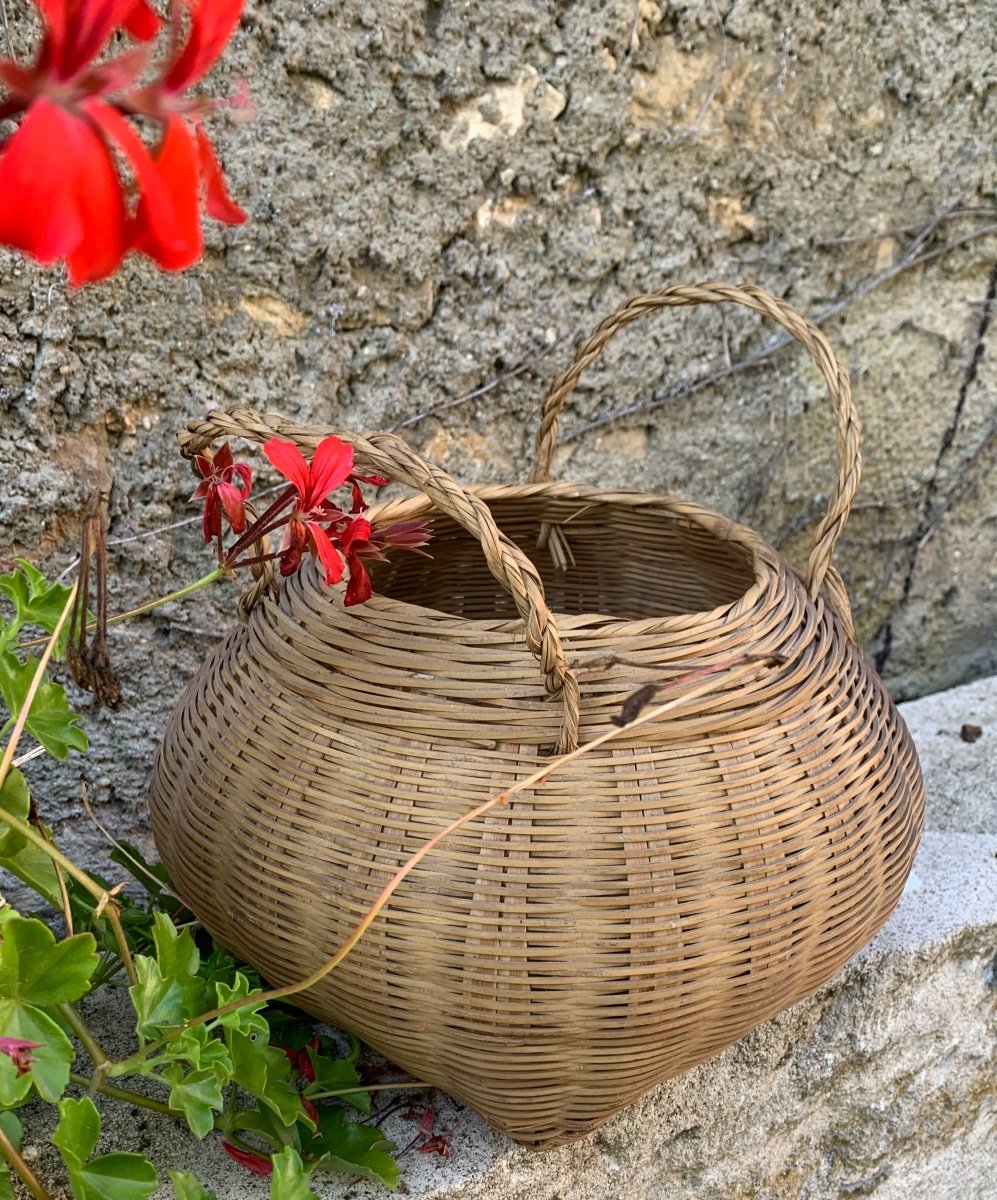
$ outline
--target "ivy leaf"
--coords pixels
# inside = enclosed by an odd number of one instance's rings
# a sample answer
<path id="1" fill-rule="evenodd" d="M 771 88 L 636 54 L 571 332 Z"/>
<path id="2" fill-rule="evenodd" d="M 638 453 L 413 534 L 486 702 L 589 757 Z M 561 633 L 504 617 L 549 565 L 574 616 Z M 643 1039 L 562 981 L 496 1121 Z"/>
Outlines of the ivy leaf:
<path id="1" fill-rule="evenodd" d="M 151 1062 L 155 1065 L 171 1062 L 186 1062 L 195 1070 L 212 1070 L 224 1084 L 231 1077 L 233 1068 L 230 1053 L 225 1043 L 202 1025 L 198 1025 L 171 1040 L 167 1045 Z"/>
<path id="2" fill-rule="evenodd" d="M 210 993 L 206 981 L 198 976 L 200 964 L 200 954 L 190 930 L 178 932 L 169 916 L 165 912 L 155 911 L 152 933 L 159 969 L 163 979 L 173 979 L 179 986 L 183 999 L 184 1019 L 196 1016 L 208 1009 Z"/>
<path id="3" fill-rule="evenodd" d="M 272 1156 L 273 1171 L 271 1179 L 270 1200 L 319 1200 L 309 1185 L 309 1173 L 305 1168 L 300 1156 L 291 1146 L 285 1146 L 279 1153 Z"/>
<path id="4" fill-rule="evenodd" d="M 13 1112 L 0 1112 L 0 1128 L 17 1151 L 20 1149 L 23 1131 L 20 1120 Z M 9 1167 L 5 1159 L 0 1158 L 0 1200 L 15 1200 L 14 1192 Z"/>
<path id="5" fill-rule="evenodd" d="M 158 1184 L 157 1174 L 154 1165 L 145 1157 L 136 1153 L 114 1152 L 94 1158 L 77 1171 L 69 1169 L 71 1186 L 76 1200 L 142 1200 L 156 1191 Z"/>
<path id="6" fill-rule="evenodd" d="M 299 1094 L 289 1079 L 290 1065 L 283 1051 L 232 1029 L 226 1031 L 226 1039 L 232 1056 L 234 1081 L 274 1113 L 284 1125 L 289 1127 L 305 1115 Z"/>
<path id="7" fill-rule="evenodd" d="M 391 1152 L 395 1148 L 377 1128 L 349 1121 L 343 1108 L 325 1106 L 319 1110 L 318 1136 L 309 1143 L 309 1149 L 319 1156 L 312 1170 L 320 1169 L 380 1180 L 394 1191 L 399 1177 L 399 1167 Z"/>
<path id="8" fill-rule="evenodd" d="M 64 1158 L 69 1155 L 81 1163 L 90 1158 L 96 1148 L 101 1126 L 101 1118 L 91 1099 L 85 1097 L 81 1099 L 66 1099 L 59 1102 L 60 1119 L 56 1129 L 52 1136 L 52 1140 Z"/>
<path id="9" fill-rule="evenodd" d="M 156 1037 L 161 1030 L 183 1025 L 186 1015 L 186 1006 L 181 985 L 175 978 L 164 978 L 156 960 L 148 956 L 138 955 L 133 958 L 137 981 L 129 990 L 136 1016 L 136 1032 L 142 1037 Z"/>
<path id="10" fill-rule="evenodd" d="M 372 1106 L 370 1093 L 362 1089 L 354 1060 L 350 1058 L 333 1059 L 316 1053 L 309 1047 L 307 1051 L 315 1072 L 315 1079 L 305 1090 L 305 1095 L 311 1097 L 320 1093 L 340 1091 L 359 1085 L 357 1092 L 348 1092 L 339 1097 L 343 1102 L 350 1104 L 364 1114 L 369 1116 Z"/>
<path id="11" fill-rule="evenodd" d="M 216 1019 L 215 1025 L 237 1031 L 250 1037 L 255 1036 L 265 1042 L 269 1039 L 269 1026 L 267 1020 L 260 1015 L 260 1010 L 266 1006 L 266 1000 L 249 1003 Z M 215 986 L 218 1007 L 222 1007 L 237 1000 L 248 999 L 255 994 L 262 994 L 262 989 L 253 989 L 243 972 L 236 971 L 233 986 L 222 980 L 216 981 Z"/>
<path id="12" fill-rule="evenodd" d="M 86 1097 L 80 1100 L 67 1099 L 59 1102 L 60 1120 L 52 1139 L 59 1150 L 68 1171 L 74 1200 L 142 1200 L 156 1190 L 158 1181 L 155 1169 L 149 1160 L 138 1154 L 117 1152 L 90 1158 L 100 1132 L 100 1117 L 92 1101 Z"/>
<path id="13" fill-rule="evenodd" d="M 18 1076 L 16 1065 L 7 1055 L 0 1055 L 0 1105 L 11 1107 L 24 1101 L 33 1083 L 41 1098 L 53 1104 L 61 1097 L 68 1083 L 75 1052 L 72 1043 L 57 1023 L 40 1008 L 12 1000 L 1 1000 L 0 1005 L 0 1036 L 38 1043 L 30 1052 L 31 1062 L 28 1071 Z"/>
<path id="14" fill-rule="evenodd" d="M 216 1072 L 212 1070 L 200 1070 L 185 1074 L 181 1065 L 174 1063 L 163 1072 L 161 1078 L 170 1085 L 169 1107 L 184 1115 L 191 1130 L 199 1140 L 204 1138 L 214 1126 L 214 1113 L 221 1110 L 223 1106 L 221 1083 Z"/>
<path id="15" fill-rule="evenodd" d="M 90 979 L 98 965 L 95 940 L 90 933 L 81 933 L 57 942 L 51 930 L 42 921 L 18 916 L 6 922 L 0 930 L 0 999 L 21 1001 L 25 1003 L 44 1006 L 76 1001 L 90 990 Z"/>
<path id="16" fill-rule="evenodd" d="M 26 780 L 22 772 L 12 767 L 0 789 L 0 810 L 24 821 L 29 820 L 30 810 L 30 796 Z M 15 855 L 28 844 L 27 839 L 11 827 L 0 822 L 0 859 Z"/>
<path id="17" fill-rule="evenodd" d="M 36 625 L 51 635 L 58 623 L 72 589 L 57 582 L 49 584 L 34 565 L 23 559 L 18 559 L 16 568 L 12 573 L 0 575 L 0 591 L 6 595 L 15 608 L 15 617 L 9 628 L 13 631 L 3 642 L 8 645 L 22 625 Z M 64 652 L 69 634 L 69 623 L 67 622 L 56 646 L 56 653 L 60 658 Z"/>
<path id="18" fill-rule="evenodd" d="M 62 904 L 58 881 L 52 859 L 45 851 L 31 842 L 26 842 L 22 848 L 14 854 L 5 858 L 1 864 L 4 870 L 15 876 L 37 893 L 51 908 L 59 910 Z M 45 826 L 39 830 L 49 836 L 51 831 Z"/>
<path id="19" fill-rule="evenodd" d="M 192 1173 L 180 1171 L 170 1170 L 169 1174 L 171 1179 L 176 1200 L 217 1200 L 215 1195 L 204 1188 Z"/>
<path id="20" fill-rule="evenodd" d="M 55 759 L 64 759 L 72 749 L 84 753 L 88 748 L 88 738 L 79 725 L 79 718 L 69 706 L 64 689 L 46 678 L 38 688 L 26 721 L 26 729 Z M 0 693 L 13 719 L 17 718 L 23 708 L 38 662 L 29 656 L 23 664 L 9 651 L 0 654 Z"/>

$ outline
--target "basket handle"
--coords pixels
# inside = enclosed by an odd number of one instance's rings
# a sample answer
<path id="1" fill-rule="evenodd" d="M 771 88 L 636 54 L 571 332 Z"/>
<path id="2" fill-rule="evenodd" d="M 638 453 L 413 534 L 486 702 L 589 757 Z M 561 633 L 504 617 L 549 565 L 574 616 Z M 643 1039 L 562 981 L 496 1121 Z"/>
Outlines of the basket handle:
<path id="1" fill-rule="evenodd" d="M 370 471 L 385 474 L 424 493 L 442 511 L 469 532 L 481 544 L 489 570 L 510 594 L 524 623 L 526 644 L 539 660 L 547 692 L 562 699 L 563 721 L 555 753 L 572 751 L 578 745 L 579 693 L 576 678 L 567 664 L 555 620 L 546 603 L 541 578 L 531 561 L 497 526 L 485 502 L 460 486 L 448 473 L 418 456 L 401 437 L 391 433 L 347 433 L 325 426 L 305 427 L 273 414 L 262 416 L 248 407 L 238 406 L 226 410 L 209 412 L 205 418 L 188 422 L 178 435 L 182 454 L 189 460 L 220 437 L 239 437 L 262 444 L 274 436 L 293 441 L 304 453 L 311 454 L 323 438 L 336 435 L 352 445 L 357 463 Z"/>
<path id="2" fill-rule="evenodd" d="M 837 479 L 825 515 L 815 533 L 804 578 L 811 598 L 815 600 L 823 587 L 851 637 L 852 627 L 849 602 L 843 581 L 832 563 L 833 552 L 847 519 L 860 477 L 860 422 L 852 398 L 848 375 L 834 354 L 824 335 L 785 303 L 754 285 L 735 286 L 717 282 L 691 286 L 673 285 L 630 299 L 601 321 L 577 351 L 570 365 L 552 384 L 543 402 L 530 482 L 549 481 L 561 408 L 585 369 L 599 356 L 612 337 L 629 323 L 660 308 L 717 303 L 738 303 L 776 322 L 807 350 L 825 379 L 836 422 Z"/>

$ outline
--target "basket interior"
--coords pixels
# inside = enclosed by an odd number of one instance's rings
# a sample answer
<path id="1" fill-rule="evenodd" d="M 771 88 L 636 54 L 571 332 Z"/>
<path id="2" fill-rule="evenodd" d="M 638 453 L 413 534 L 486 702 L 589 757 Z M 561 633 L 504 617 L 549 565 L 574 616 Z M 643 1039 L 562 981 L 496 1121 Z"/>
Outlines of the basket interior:
<path id="1" fill-rule="evenodd" d="M 529 497 L 487 500 L 499 528 L 529 556 L 541 574 L 549 607 L 567 615 L 598 614 L 633 620 L 708 611 L 736 602 L 755 581 L 757 565 L 749 545 L 730 539 L 739 529 L 704 510 L 698 519 L 681 510 L 673 511 L 666 500 L 645 508 L 606 499 Z M 427 507 L 427 513 L 409 514 L 431 519 L 432 538 L 427 549 L 432 559 L 396 551 L 388 563 L 372 564 L 373 587 L 379 594 L 469 619 L 514 618 L 517 614 L 511 598 L 488 570 L 480 544 L 459 525 Z M 547 550 L 536 546 L 545 519 L 561 526 L 574 560 L 565 570 L 558 567 Z"/>

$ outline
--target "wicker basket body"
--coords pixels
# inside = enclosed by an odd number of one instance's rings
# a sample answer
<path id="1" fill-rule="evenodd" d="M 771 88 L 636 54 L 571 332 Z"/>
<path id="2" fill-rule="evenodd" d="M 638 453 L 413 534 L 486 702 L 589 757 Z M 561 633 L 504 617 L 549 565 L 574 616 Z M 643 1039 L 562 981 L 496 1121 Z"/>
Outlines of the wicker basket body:
<path id="1" fill-rule="evenodd" d="M 350 610 L 308 570 L 260 600 L 194 678 L 169 725 L 149 797 L 158 847 L 179 889 L 212 934 L 280 984 L 305 976 L 345 941 L 397 868 L 442 827 L 550 761 L 549 750 L 587 743 L 611 728 L 629 694 L 651 683 L 674 710 L 556 768 L 547 780 L 457 831 L 415 867 L 349 958 L 296 1002 L 357 1034 L 410 1072 L 467 1101 L 496 1126 L 527 1145 L 554 1146 L 583 1135 L 653 1085 L 711 1056 L 827 980 L 880 927 L 899 897 L 916 849 L 923 811 L 920 772 L 909 736 L 871 665 L 853 640 L 840 581 L 802 576 L 757 535 L 700 506 L 669 498 L 544 482 L 459 492 L 468 508 L 456 504 L 434 468 L 424 480 L 407 460 L 393 468 L 429 494 L 385 506 L 385 520 L 433 517 L 432 562 L 402 557 L 381 570 L 370 603 Z M 307 448 L 321 435 L 240 411 L 196 426 L 195 447 L 224 432 L 291 435 Z M 745 657 L 758 661 L 717 675 L 708 693 L 683 702 L 683 676 Z M 387 467 L 385 439 L 371 437 L 357 446 L 379 470 Z"/>

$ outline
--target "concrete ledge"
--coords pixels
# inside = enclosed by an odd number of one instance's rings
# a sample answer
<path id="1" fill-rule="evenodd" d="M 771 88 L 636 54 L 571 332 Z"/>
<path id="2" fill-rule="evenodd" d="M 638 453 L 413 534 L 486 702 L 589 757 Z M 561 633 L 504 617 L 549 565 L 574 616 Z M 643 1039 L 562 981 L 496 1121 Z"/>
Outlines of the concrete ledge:
<path id="1" fill-rule="evenodd" d="M 420 1200 L 750 1200 L 819 1200 L 868 1195 L 878 1200 L 993 1200 L 997 1195 L 997 835 L 997 678 L 902 706 L 921 753 L 928 791 L 927 833 L 902 901 L 887 926 L 831 983 L 706 1064 L 658 1088 L 581 1144 L 537 1156 L 490 1131 L 474 1114 L 441 1096 L 436 1104 L 453 1152 L 447 1160 L 411 1153 L 404 1158 L 403 1192 Z M 157 1166 L 191 1170 L 223 1200 L 254 1200 L 267 1196 L 267 1185 L 235 1167 L 212 1138 L 200 1144 L 168 1118 L 108 1112 L 108 1144 L 150 1152 Z M 368 1200 L 385 1192 L 372 1185 L 332 1179 L 319 1184 L 322 1197 Z M 47 1128 L 28 1111 L 25 1129 L 46 1163 Z M 984 727 L 982 737 L 971 745 L 958 736 L 964 722 Z M 411 1135 L 411 1125 L 402 1122 L 386 1131 L 403 1142 Z"/>

